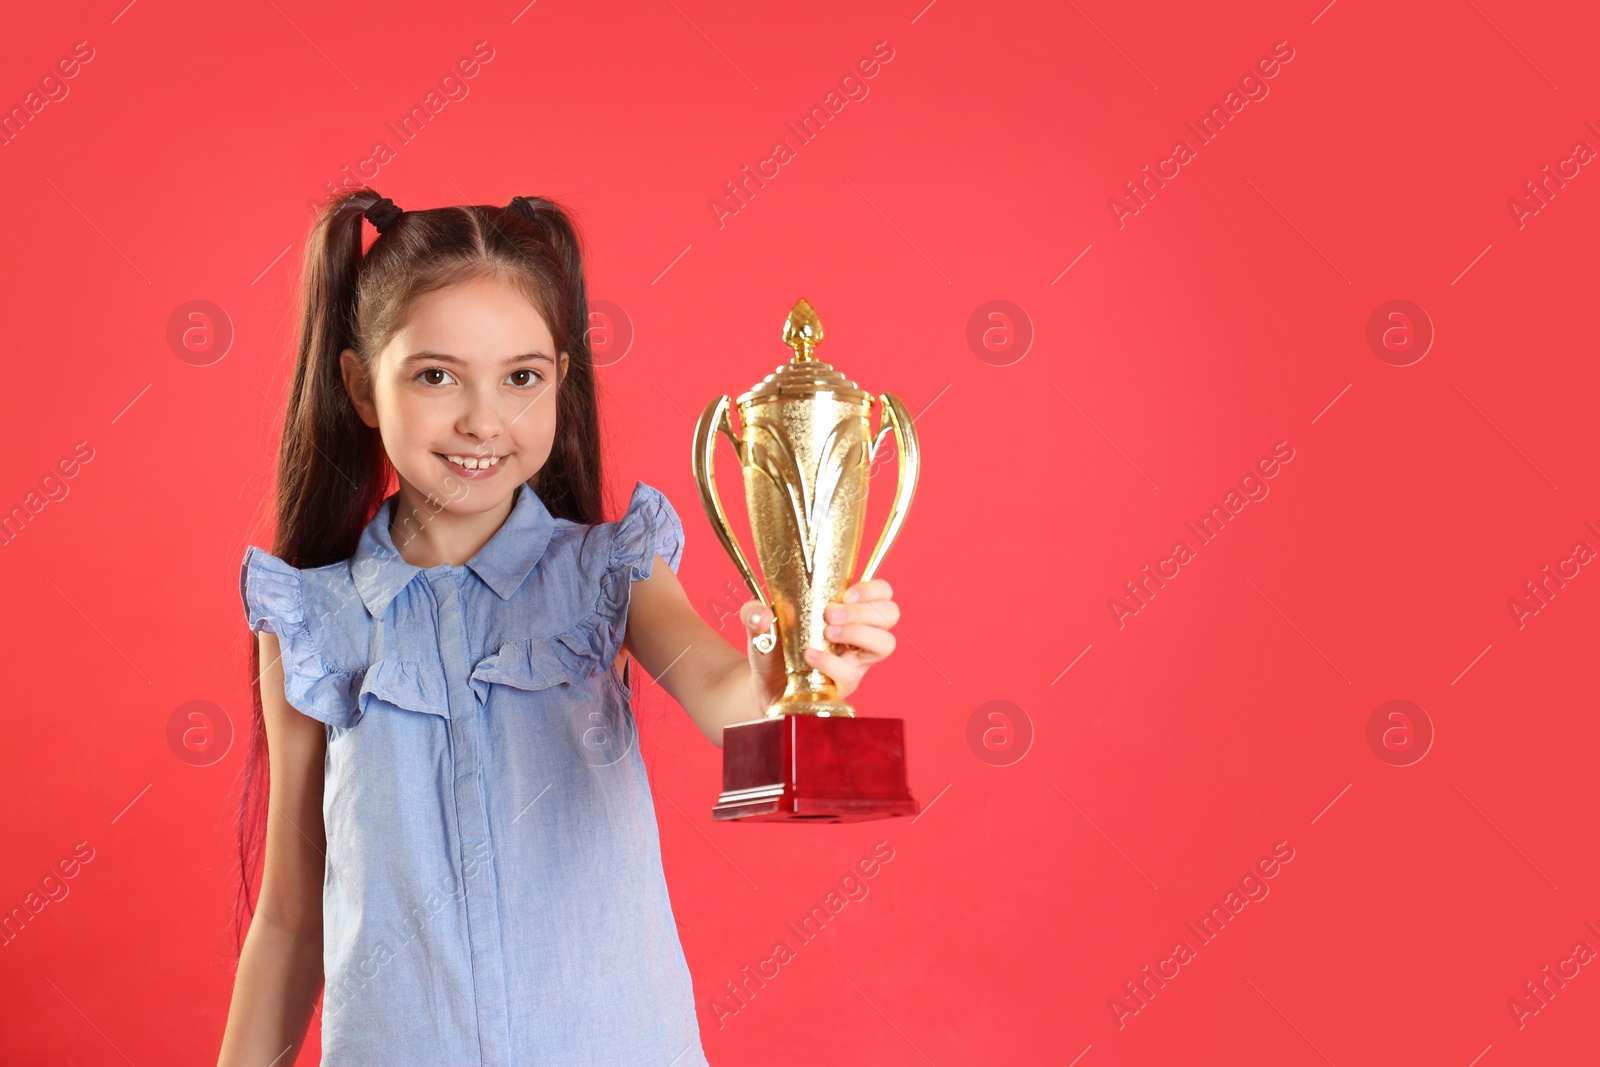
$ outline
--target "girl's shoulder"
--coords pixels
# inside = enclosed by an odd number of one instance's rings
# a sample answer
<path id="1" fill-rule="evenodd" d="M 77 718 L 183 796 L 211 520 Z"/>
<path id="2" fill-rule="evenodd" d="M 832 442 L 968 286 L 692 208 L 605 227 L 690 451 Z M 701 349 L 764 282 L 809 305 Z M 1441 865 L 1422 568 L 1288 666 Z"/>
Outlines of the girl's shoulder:
<path id="1" fill-rule="evenodd" d="M 298 568 L 256 545 L 246 547 L 240 570 L 240 596 L 251 632 L 272 631 L 278 638 L 287 696 L 291 705 L 314 718 L 336 725 L 344 725 L 363 675 L 363 666 L 352 661 L 361 643 L 358 634 L 367 614 L 353 581 L 348 560 L 312 568 Z"/>
<path id="2" fill-rule="evenodd" d="M 648 577 L 656 554 L 661 555 L 674 573 L 678 571 L 685 543 L 683 524 L 670 501 L 660 490 L 637 480 L 624 514 L 620 518 L 591 526 L 566 520 L 555 520 L 551 543 L 578 555 L 583 571 L 602 580 L 622 578 L 636 580 Z"/>
<path id="3" fill-rule="evenodd" d="M 530 576 L 513 599 L 529 604 L 529 610 L 563 616 L 574 634 L 585 634 L 594 648 L 620 644 L 633 582 L 650 577 L 658 554 L 676 574 L 684 551 L 684 529 L 676 511 L 665 494 L 641 481 L 635 484 L 628 506 L 620 518 L 592 525 L 554 519 L 548 543 L 541 549 L 531 546 L 538 554 Z"/>
<path id="4" fill-rule="evenodd" d="M 658 553 L 676 574 L 685 543 L 683 524 L 669 499 L 657 489 L 638 480 L 622 517 L 592 525 L 551 517 L 535 496 L 528 501 L 529 515 L 513 515 L 515 527 L 492 539 L 473 563 L 491 578 L 546 570 L 555 581 L 571 583 L 571 566 L 595 583 L 648 578 Z M 316 567 L 298 568 L 258 546 L 248 545 L 240 565 L 240 595 L 252 630 L 307 630 L 319 625 L 353 624 L 378 615 L 420 569 L 404 562 L 385 537 L 378 536 L 381 511 L 352 558 Z M 540 583 L 523 582 L 517 592 L 535 590 Z"/>
<path id="5" fill-rule="evenodd" d="M 684 537 L 681 522 L 666 495 L 639 481 L 621 518 L 593 525 L 552 519 L 546 536 L 517 543 L 534 557 L 518 560 L 531 571 L 504 605 L 503 628 L 490 624 L 492 652 L 473 672 L 474 680 L 504 683 L 520 689 L 539 690 L 558 680 L 581 680 L 611 668 L 620 653 L 626 631 L 632 582 L 650 577 L 658 554 L 676 574 L 683 553 Z"/>
<path id="6" fill-rule="evenodd" d="M 250 628 L 257 632 L 265 628 L 281 635 L 285 629 L 308 629 L 313 622 L 334 618 L 351 606 L 360 609 L 361 603 L 351 576 L 350 560 L 346 560 L 311 568 L 297 568 L 258 546 L 251 545 L 246 548 L 240 567 L 239 590 Z"/>
<path id="7" fill-rule="evenodd" d="M 659 554 L 676 574 L 686 542 L 680 515 L 663 492 L 638 480 L 622 517 L 592 525 L 552 517 L 535 496 L 528 501 L 528 515 L 514 514 L 515 529 L 505 529 L 469 564 L 492 580 L 544 570 L 556 581 L 571 583 L 570 566 L 598 584 L 647 579 Z M 379 512 L 352 558 L 316 567 L 298 568 L 258 546 L 248 545 L 240 566 L 240 595 L 252 630 L 307 630 L 318 624 L 358 623 L 378 615 L 420 569 L 404 562 L 385 537 L 378 537 Z M 517 593 L 536 589 L 541 583 L 522 582 Z M 497 585 L 510 593 L 508 581 Z"/>

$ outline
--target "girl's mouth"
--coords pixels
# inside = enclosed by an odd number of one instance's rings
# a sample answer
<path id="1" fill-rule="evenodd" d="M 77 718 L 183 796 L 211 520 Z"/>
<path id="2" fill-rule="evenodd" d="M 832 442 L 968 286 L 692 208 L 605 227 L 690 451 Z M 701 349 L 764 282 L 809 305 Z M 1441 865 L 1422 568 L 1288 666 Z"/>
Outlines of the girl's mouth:
<path id="1" fill-rule="evenodd" d="M 505 467 L 506 456 L 483 457 L 434 453 L 454 473 L 459 477 L 470 480 L 479 480 L 492 477 Z"/>

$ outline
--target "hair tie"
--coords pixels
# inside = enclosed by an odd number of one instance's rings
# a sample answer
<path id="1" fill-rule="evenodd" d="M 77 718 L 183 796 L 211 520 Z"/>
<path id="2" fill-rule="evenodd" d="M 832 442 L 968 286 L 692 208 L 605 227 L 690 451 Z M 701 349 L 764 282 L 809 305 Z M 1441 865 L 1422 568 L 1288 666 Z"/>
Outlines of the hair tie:
<path id="1" fill-rule="evenodd" d="M 365 210 L 364 217 L 370 221 L 380 235 L 386 232 L 392 224 L 405 212 L 390 199 L 385 197 L 380 199 Z"/>
<path id="2" fill-rule="evenodd" d="M 526 197 L 518 195 L 513 197 L 508 205 L 507 210 L 520 216 L 531 222 L 537 222 L 537 212 L 534 204 Z"/>

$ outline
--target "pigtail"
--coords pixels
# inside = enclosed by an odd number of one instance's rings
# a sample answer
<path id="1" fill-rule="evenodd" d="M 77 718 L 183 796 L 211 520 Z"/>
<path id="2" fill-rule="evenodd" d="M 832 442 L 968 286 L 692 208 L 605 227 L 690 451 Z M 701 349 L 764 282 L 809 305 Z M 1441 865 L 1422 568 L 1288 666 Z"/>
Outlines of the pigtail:
<path id="1" fill-rule="evenodd" d="M 361 532 L 384 497 L 391 470 L 377 431 L 362 422 L 343 385 L 339 354 L 346 348 L 358 348 L 355 337 L 358 284 L 363 257 L 363 214 L 379 197 L 367 189 L 335 199 L 324 208 L 308 239 L 302 265 L 301 316 L 296 364 L 288 396 L 278 454 L 273 554 L 294 566 L 305 569 L 353 556 Z M 254 907 L 251 891 L 262 870 L 270 779 L 267 741 L 260 689 L 260 647 L 253 635 L 249 643 L 251 725 L 235 831 L 240 876 L 235 911 L 235 935 L 240 947 Z"/>
<path id="2" fill-rule="evenodd" d="M 343 384 L 340 356 L 345 348 L 360 348 L 356 333 L 358 283 L 363 257 L 363 213 L 380 198 L 364 189 L 331 202 L 314 227 L 304 255 L 299 346 L 295 372 L 288 399 L 278 460 L 275 554 L 297 568 L 315 567 L 350 557 L 365 526 L 385 495 L 391 471 L 378 433 L 361 420 Z"/>
<path id="3" fill-rule="evenodd" d="M 553 250 L 562 277 L 560 290 L 565 322 L 553 331 L 558 346 L 569 353 L 568 375 L 558 396 L 558 430 L 549 460 L 529 483 L 553 516 L 590 524 L 602 522 L 600 436 L 595 397 L 596 385 L 592 353 L 589 344 L 589 309 L 581 243 L 576 229 L 560 206 L 545 198 L 517 196 L 504 211 L 535 229 L 540 240 Z"/>
<path id="4" fill-rule="evenodd" d="M 581 245 L 577 232 L 565 212 L 554 202 L 541 198 L 518 197 L 513 198 L 510 210 L 537 226 L 556 252 L 567 277 L 569 288 L 568 345 L 581 347 L 586 362 L 592 362 L 592 354 L 588 348 L 589 316 L 586 281 Z"/>

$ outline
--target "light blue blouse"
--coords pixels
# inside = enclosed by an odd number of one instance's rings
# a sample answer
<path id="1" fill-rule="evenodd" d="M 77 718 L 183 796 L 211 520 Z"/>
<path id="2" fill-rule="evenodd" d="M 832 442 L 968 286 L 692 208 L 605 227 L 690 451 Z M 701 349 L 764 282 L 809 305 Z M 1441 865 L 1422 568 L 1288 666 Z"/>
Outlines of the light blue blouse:
<path id="1" fill-rule="evenodd" d="M 301 570 L 251 545 L 241 567 L 241 592 L 251 629 L 279 635 L 288 703 L 328 726 L 323 811 L 325 825 L 323 1066 L 416 1065 L 687 1067 L 704 1064 L 688 971 L 665 884 L 652 798 L 629 704 L 630 689 L 613 665 L 623 639 L 632 581 L 648 577 L 657 552 L 677 571 L 683 547 L 682 523 L 665 496 L 640 481 L 622 520 L 590 526 L 554 518 L 527 484 L 520 485 L 507 521 L 466 565 L 419 568 L 401 558 L 388 526 L 397 496 L 387 498 L 348 561 Z M 426 512 L 398 528 L 401 539 L 429 517 Z"/>

